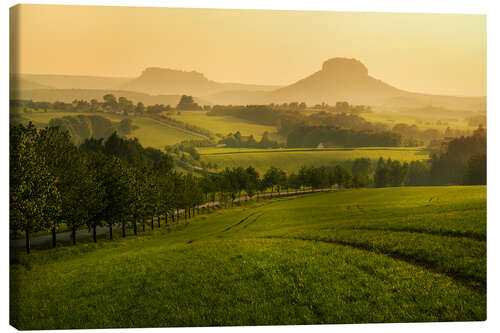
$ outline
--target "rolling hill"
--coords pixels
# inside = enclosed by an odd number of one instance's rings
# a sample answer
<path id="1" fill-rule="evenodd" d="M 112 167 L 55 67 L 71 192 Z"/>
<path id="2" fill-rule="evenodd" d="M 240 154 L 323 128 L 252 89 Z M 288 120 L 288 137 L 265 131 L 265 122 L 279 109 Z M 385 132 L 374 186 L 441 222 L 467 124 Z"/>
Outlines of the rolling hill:
<path id="1" fill-rule="evenodd" d="M 270 325 L 486 320 L 486 186 L 453 187 L 411 187 L 376 189 L 346 190 L 246 203 L 233 209 L 219 210 L 157 228 L 140 232 L 138 237 L 130 236 L 112 241 L 100 239 L 98 243 L 86 242 L 77 246 L 61 246 L 53 250 L 35 251 L 28 256 L 20 251 L 11 251 L 11 300 L 10 323 L 18 329 L 55 329 L 141 327 Z"/>
<path id="2" fill-rule="evenodd" d="M 59 89 L 116 89 L 123 84 L 131 80 L 133 78 L 121 77 L 88 76 L 70 75 L 44 74 L 20 74 L 15 76 L 16 79 L 27 80 L 37 83 L 44 86 Z"/>

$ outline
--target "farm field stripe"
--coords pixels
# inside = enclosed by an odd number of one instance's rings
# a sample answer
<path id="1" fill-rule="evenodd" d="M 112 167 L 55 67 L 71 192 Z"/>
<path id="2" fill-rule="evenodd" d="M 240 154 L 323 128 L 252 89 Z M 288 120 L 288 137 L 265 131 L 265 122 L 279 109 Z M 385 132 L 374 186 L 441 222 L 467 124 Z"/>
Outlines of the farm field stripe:
<path id="1" fill-rule="evenodd" d="M 432 263 L 422 260 L 416 259 L 395 251 L 389 251 L 354 242 L 329 240 L 309 238 L 285 236 L 263 236 L 258 238 L 279 239 L 288 239 L 304 241 L 327 243 L 328 244 L 336 244 L 366 251 L 377 254 L 388 256 L 394 259 L 403 261 L 409 264 L 437 273 L 445 275 L 467 287 L 475 291 L 483 293 L 486 292 L 486 281 L 478 279 L 476 277 L 450 269 L 446 271 L 439 269 Z"/>

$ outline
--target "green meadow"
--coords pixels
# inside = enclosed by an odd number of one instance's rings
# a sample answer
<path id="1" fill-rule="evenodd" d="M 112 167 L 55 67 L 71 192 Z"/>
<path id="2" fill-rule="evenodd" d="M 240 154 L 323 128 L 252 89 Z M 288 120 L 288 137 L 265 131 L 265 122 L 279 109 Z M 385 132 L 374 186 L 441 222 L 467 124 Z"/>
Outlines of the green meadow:
<path id="1" fill-rule="evenodd" d="M 42 329 L 291 324 L 447 321 L 486 320 L 486 186 L 454 186 L 449 187 L 412 187 L 345 190 L 248 202 L 231 209 L 217 210 L 155 230 L 117 240 L 34 251 L 29 257 L 20 251 L 11 253 L 11 324 L 20 329 Z"/>
<path id="2" fill-rule="evenodd" d="M 235 117 L 227 116 L 206 116 L 206 111 L 181 111 L 179 116 L 178 114 L 168 116 L 189 124 L 199 126 L 205 128 L 214 133 L 219 134 L 226 135 L 229 133 L 234 133 L 238 131 L 245 136 L 253 135 L 256 140 L 260 140 L 264 132 L 275 132 L 276 128 L 272 126 L 261 125 L 256 123 Z"/>
<path id="3" fill-rule="evenodd" d="M 358 158 L 369 158 L 375 161 L 382 157 L 385 159 L 390 158 L 394 160 L 406 161 L 423 160 L 428 159 L 428 153 L 424 148 L 404 147 L 369 147 L 367 148 L 314 148 L 266 149 L 226 148 L 203 148 L 199 150 L 202 161 L 214 163 L 221 169 L 228 167 L 245 167 L 252 166 L 261 173 L 266 171 L 271 165 L 289 172 L 297 171 L 301 166 L 334 166 L 338 164 L 350 168 L 354 160 Z"/>

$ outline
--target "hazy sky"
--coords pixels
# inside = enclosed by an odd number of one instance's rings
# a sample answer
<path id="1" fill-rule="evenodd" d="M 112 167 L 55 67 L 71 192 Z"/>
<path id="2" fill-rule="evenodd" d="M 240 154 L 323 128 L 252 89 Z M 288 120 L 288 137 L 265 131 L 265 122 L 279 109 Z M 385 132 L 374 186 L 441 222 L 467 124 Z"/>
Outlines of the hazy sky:
<path id="1" fill-rule="evenodd" d="M 80 6 L 22 5 L 18 9 L 16 57 L 15 67 L 22 73 L 93 75 L 108 76 L 138 76 L 144 68 L 154 66 L 201 72 L 208 78 L 216 81 L 267 84 L 290 84 L 320 69 L 324 60 L 334 57 L 359 58 L 368 68 L 369 74 L 401 89 L 419 92 L 460 95 L 486 95 L 486 17 L 481 15 L 348 13 L 342 12 L 231 10 Z"/>

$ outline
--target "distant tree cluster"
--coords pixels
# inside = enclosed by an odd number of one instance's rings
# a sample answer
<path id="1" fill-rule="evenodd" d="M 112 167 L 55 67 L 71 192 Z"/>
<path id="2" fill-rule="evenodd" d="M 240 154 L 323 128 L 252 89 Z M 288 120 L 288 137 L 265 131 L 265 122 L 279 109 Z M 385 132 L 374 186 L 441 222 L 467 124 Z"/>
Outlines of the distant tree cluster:
<path id="1" fill-rule="evenodd" d="M 192 96 L 182 95 L 180 100 L 177 106 L 176 107 L 177 110 L 202 110 L 203 108 L 195 102 Z"/>
<path id="2" fill-rule="evenodd" d="M 403 146 L 422 146 L 426 143 L 431 144 L 446 138 L 450 138 L 464 136 L 466 132 L 461 130 L 456 129 L 452 129 L 449 127 L 443 132 L 433 128 L 429 128 L 424 130 L 420 130 L 416 124 L 410 125 L 402 123 L 399 123 L 393 126 L 392 131 L 396 133 L 401 134 L 403 138 Z"/>
<path id="3" fill-rule="evenodd" d="M 99 101 L 93 98 L 90 102 L 83 100 L 75 100 L 71 103 L 57 102 L 34 102 L 30 100 L 11 100 L 10 103 L 11 107 L 22 107 L 37 110 L 50 110 L 70 112 L 88 112 L 92 113 L 99 112 L 104 112 L 125 115 L 140 115 L 146 113 L 158 113 L 171 110 L 170 105 L 157 104 L 145 106 L 141 101 L 135 104 L 130 100 L 124 97 L 117 97 L 112 94 L 107 94 L 103 96 L 103 101 Z"/>
<path id="4" fill-rule="evenodd" d="M 385 161 L 381 158 L 378 162 L 374 177 L 374 183 L 376 187 L 394 186 L 411 185 L 409 186 L 432 185 L 486 185 L 487 176 L 486 130 L 480 126 L 471 136 L 456 138 L 444 144 L 441 150 L 432 154 L 430 161 L 414 161 L 410 163 L 397 161 L 389 159 Z"/>
<path id="5" fill-rule="evenodd" d="M 277 148 L 281 146 L 277 141 L 271 140 L 267 131 L 263 133 L 260 141 L 255 140 L 254 135 L 246 136 L 242 136 L 238 130 L 236 133 L 230 133 L 217 142 L 218 144 L 222 144 L 227 147 L 240 148 Z"/>
<path id="6" fill-rule="evenodd" d="M 487 122 L 486 115 L 484 114 L 479 114 L 481 115 L 477 115 L 467 118 L 468 125 L 476 127 L 481 126 L 485 127 Z"/>
<path id="7" fill-rule="evenodd" d="M 433 185 L 459 184 L 473 185 L 474 184 L 486 184 L 486 156 L 487 152 L 486 147 L 486 129 L 481 126 L 474 132 L 472 136 L 456 138 L 444 144 L 439 151 L 432 154 L 431 157 L 432 166 L 430 171 L 431 181 Z"/>
<path id="8" fill-rule="evenodd" d="M 93 138 L 97 139 L 102 138 L 107 139 L 113 132 L 117 132 L 120 135 L 125 136 L 130 134 L 133 129 L 132 120 L 127 118 L 115 123 L 108 119 L 100 116 L 93 115 L 89 116 L 85 115 L 79 115 L 75 116 L 67 116 L 60 118 L 54 118 L 49 121 L 49 127 L 60 127 L 63 131 L 67 131 L 75 144 L 82 144 L 86 139 Z"/>
<path id="9" fill-rule="evenodd" d="M 398 133 L 391 132 L 358 131 L 326 126 L 302 126 L 293 130 L 287 137 L 287 147 L 315 147 L 322 145 L 332 147 L 394 147 L 401 146 L 402 138 Z"/>
<path id="10" fill-rule="evenodd" d="M 325 103 L 319 104 L 314 105 L 311 109 L 324 110 L 331 112 L 346 113 L 352 114 L 371 113 L 372 111 L 371 107 L 370 106 L 360 105 L 352 105 L 345 101 L 338 101 L 340 102 L 336 102 L 335 106 L 331 106 Z"/>

